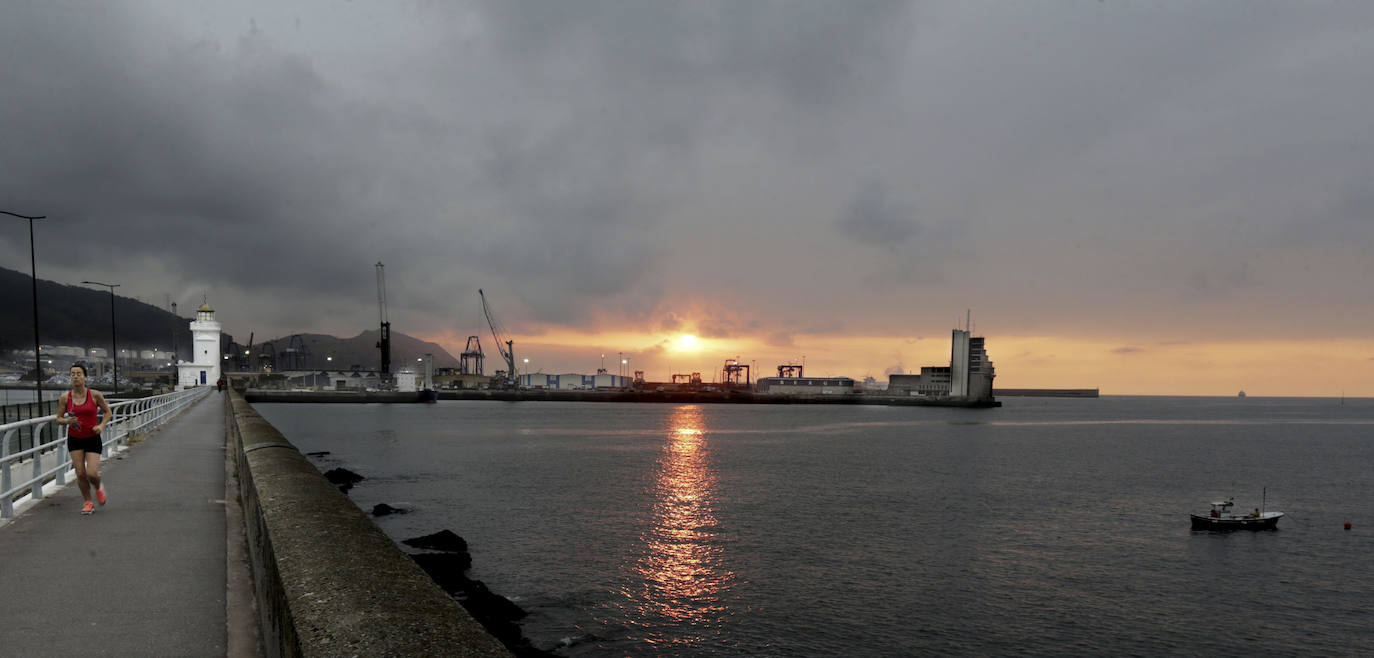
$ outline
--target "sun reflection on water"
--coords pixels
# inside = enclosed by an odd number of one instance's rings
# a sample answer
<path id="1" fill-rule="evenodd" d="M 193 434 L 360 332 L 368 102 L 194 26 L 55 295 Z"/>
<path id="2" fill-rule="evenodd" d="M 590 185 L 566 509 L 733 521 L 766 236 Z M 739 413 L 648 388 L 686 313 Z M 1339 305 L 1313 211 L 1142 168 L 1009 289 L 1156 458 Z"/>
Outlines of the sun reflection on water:
<path id="1" fill-rule="evenodd" d="M 643 588 L 635 598 L 649 643 L 698 641 L 711 633 L 728 611 L 723 595 L 733 583 L 735 575 L 726 567 L 711 500 L 716 478 L 710 464 L 710 456 L 701 407 L 683 406 L 674 410 L 668 420 L 666 441 L 653 481 L 654 501 L 652 522 L 643 534 L 643 554 L 632 570 Z M 666 623 L 676 627 L 672 633 L 654 632 L 655 623 Z M 683 633 L 681 626 L 692 627 L 697 632 Z"/>

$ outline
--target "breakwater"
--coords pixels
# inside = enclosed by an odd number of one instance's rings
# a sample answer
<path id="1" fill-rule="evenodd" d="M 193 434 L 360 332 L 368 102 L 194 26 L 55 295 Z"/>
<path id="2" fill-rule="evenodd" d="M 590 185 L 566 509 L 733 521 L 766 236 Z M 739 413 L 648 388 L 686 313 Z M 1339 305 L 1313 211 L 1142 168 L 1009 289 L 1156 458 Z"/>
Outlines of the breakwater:
<path id="1" fill-rule="evenodd" d="M 995 400 L 973 400 L 916 396 L 902 397 L 864 394 L 800 396 L 759 394 L 749 391 L 598 391 L 527 389 L 491 390 L 442 390 L 437 392 L 439 400 L 515 401 L 612 402 L 695 404 L 765 404 L 804 405 L 827 404 L 985 408 L 1000 407 L 1001 403 Z M 375 403 L 408 403 L 425 401 L 420 394 L 411 392 L 297 391 L 281 391 L 249 388 L 243 395 L 248 402 Z"/>
<path id="2" fill-rule="evenodd" d="M 225 399 L 226 429 L 234 446 L 246 534 L 264 642 L 269 656 L 416 655 L 510 656 L 507 651 L 364 515 L 353 503 L 323 477 L 287 439 L 251 408 L 242 396 L 233 391 Z"/>
<path id="3" fill-rule="evenodd" d="M 994 389 L 994 396 L 1019 397 L 1055 397 L 1078 398 L 1099 398 L 1099 389 L 1095 388 L 1069 389 L 1036 389 L 1010 388 L 1008 389 Z"/>

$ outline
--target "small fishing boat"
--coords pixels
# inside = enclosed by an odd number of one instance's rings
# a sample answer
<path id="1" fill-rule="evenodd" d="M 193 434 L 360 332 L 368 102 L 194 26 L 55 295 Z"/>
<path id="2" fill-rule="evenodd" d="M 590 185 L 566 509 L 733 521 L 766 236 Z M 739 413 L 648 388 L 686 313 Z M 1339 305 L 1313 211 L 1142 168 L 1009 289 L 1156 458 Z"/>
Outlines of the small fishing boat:
<path id="1" fill-rule="evenodd" d="M 1284 512 L 1267 512 L 1258 507 L 1248 514 L 1237 515 L 1232 510 L 1234 503 L 1232 497 L 1223 501 L 1211 502 L 1211 511 L 1204 515 L 1190 514 L 1192 530 L 1214 530 L 1218 531 L 1239 530 L 1275 530 L 1278 520 L 1284 516 Z"/>

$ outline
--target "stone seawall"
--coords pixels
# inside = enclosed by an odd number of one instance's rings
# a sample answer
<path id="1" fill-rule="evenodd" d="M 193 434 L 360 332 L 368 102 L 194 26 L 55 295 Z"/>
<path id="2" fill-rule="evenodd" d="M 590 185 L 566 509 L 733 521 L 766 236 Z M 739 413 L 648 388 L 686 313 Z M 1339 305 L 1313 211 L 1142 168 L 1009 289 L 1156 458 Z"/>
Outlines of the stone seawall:
<path id="1" fill-rule="evenodd" d="M 226 427 L 235 446 L 245 526 L 267 656 L 510 656 L 509 652 L 449 596 L 358 509 L 237 393 L 225 396 Z"/>

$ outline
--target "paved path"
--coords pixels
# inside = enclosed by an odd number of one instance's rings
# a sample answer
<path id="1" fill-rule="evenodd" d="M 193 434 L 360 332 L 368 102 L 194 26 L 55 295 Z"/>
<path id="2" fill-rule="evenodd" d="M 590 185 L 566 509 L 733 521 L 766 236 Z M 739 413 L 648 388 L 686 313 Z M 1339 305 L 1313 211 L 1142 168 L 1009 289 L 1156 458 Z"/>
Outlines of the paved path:
<path id="1" fill-rule="evenodd" d="M 78 514 L 83 500 L 74 482 L 0 528 L 0 592 L 4 593 L 3 613 L 0 617 L 0 656 L 221 656 L 226 654 L 226 567 L 225 436 L 222 398 L 213 392 L 124 453 L 124 459 L 104 459 L 101 469 L 110 501 L 89 517 Z"/>

